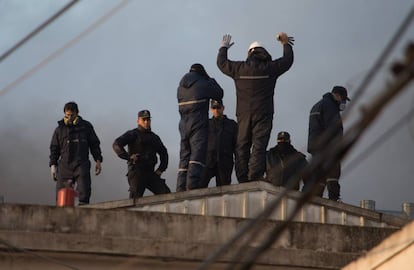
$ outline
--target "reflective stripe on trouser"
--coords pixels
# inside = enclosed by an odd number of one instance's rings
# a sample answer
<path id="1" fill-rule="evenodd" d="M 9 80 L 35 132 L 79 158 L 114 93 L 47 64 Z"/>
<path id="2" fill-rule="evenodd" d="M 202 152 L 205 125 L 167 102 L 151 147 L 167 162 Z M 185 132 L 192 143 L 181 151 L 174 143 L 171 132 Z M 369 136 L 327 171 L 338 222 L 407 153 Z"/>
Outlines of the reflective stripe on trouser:
<path id="1" fill-rule="evenodd" d="M 200 188 L 201 184 L 201 178 L 206 158 L 208 138 L 208 122 L 205 123 L 196 128 L 189 126 L 188 128 L 186 121 L 180 120 L 180 127 L 181 140 L 180 149 L 180 156 L 179 169 L 177 179 L 177 191 L 182 191 L 192 189 Z"/>
<path id="2" fill-rule="evenodd" d="M 266 150 L 269 140 L 272 127 L 273 114 L 261 115 L 252 114 L 252 115 L 243 116 L 237 118 L 238 122 L 238 130 L 236 152 L 236 160 L 235 165 L 236 175 L 239 182 L 244 182 L 262 179 L 265 171 L 266 154 Z"/>
<path id="3" fill-rule="evenodd" d="M 176 190 L 177 192 L 184 191 L 186 190 L 186 186 L 187 172 L 189 170 L 183 168 L 179 168 L 178 171 L 177 181 L 177 185 Z"/>

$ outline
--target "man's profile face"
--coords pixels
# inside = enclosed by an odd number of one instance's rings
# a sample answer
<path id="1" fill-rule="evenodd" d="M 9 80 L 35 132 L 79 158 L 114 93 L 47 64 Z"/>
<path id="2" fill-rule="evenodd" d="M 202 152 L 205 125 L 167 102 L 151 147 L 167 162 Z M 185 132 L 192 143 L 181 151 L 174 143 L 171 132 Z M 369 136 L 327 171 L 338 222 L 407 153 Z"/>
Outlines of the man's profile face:
<path id="1" fill-rule="evenodd" d="M 219 118 L 223 116 L 224 108 L 224 106 L 213 106 L 212 108 L 211 106 L 211 111 L 214 118 Z"/>
<path id="2" fill-rule="evenodd" d="M 138 122 L 138 125 L 145 129 L 150 129 L 151 127 L 151 118 L 146 118 L 138 117 L 137 124 Z"/>

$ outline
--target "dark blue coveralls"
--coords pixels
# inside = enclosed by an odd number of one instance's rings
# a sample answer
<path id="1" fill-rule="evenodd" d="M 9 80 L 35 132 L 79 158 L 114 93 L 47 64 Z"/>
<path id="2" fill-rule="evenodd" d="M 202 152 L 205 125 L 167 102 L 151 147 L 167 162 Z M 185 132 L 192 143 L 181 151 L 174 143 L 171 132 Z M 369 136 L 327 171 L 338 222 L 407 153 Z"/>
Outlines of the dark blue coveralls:
<path id="1" fill-rule="evenodd" d="M 223 96 L 223 90 L 214 79 L 194 71 L 191 71 L 184 75 L 179 84 L 177 95 L 180 116 L 179 129 L 181 138 L 180 147 L 180 159 L 177 180 L 177 191 L 182 191 L 201 188 L 201 174 L 205 166 L 208 138 L 208 123 L 209 115 L 208 115 L 210 99 L 222 100 Z"/>
<path id="2" fill-rule="evenodd" d="M 58 168 L 56 187 L 57 193 L 60 189 L 65 187 L 65 182 L 70 179 L 76 184 L 79 198 L 79 204 L 88 204 L 91 196 L 91 181 L 90 172 L 91 164 L 89 158 L 89 149 L 95 161 L 102 160 L 100 145 L 100 142 L 91 123 L 78 116 L 79 119 L 76 125 L 65 125 L 63 120 L 58 121 L 58 125 L 53 134 L 50 146 L 50 159 L 49 166 L 57 164 Z"/>
<path id="3" fill-rule="evenodd" d="M 343 136 L 343 125 L 338 102 L 334 99 L 333 94 L 328 92 L 324 94 L 322 99 L 315 104 L 310 111 L 308 141 L 308 152 L 314 156 L 318 154 L 331 140 L 340 140 Z M 317 196 L 322 197 L 326 185 L 327 186 L 329 199 L 337 201 L 336 200 L 340 199 L 340 185 L 338 181 L 341 174 L 341 165 L 339 161 L 334 163 L 334 165 L 331 171 L 325 172 L 319 168 L 315 171 L 311 181 L 307 181 L 309 185 L 305 185 L 302 189 L 306 191 L 314 182 L 319 180 L 319 186 L 316 192 Z M 329 136 L 324 136 L 326 132 L 330 132 Z M 323 175 L 323 179 L 314 179 L 315 177 L 319 178 Z"/>
<path id="4" fill-rule="evenodd" d="M 232 61 L 228 59 L 228 47 L 220 47 L 217 59 L 217 64 L 219 69 L 225 74 L 234 79 L 236 90 L 237 99 L 236 112 L 238 128 L 235 170 L 239 182 L 262 180 L 265 170 L 266 154 L 266 150 L 269 140 L 272 127 L 274 108 L 274 91 L 277 79 L 280 75 L 289 70 L 293 62 L 293 51 L 291 45 L 287 44 L 284 47 L 283 57 L 278 59 L 272 60 L 271 56 L 263 47 L 257 47 L 248 57 L 246 61 Z"/>

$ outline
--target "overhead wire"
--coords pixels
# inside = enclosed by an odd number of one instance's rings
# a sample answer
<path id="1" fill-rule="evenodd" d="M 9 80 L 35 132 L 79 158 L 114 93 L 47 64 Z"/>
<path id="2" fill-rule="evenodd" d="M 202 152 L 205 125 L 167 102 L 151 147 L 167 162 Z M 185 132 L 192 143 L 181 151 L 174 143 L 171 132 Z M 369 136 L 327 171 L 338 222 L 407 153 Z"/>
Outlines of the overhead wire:
<path id="1" fill-rule="evenodd" d="M 95 30 L 99 26 L 110 18 L 115 14 L 129 2 L 129 0 L 124 0 L 111 9 L 92 24 L 86 29 L 79 34 L 68 42 L 63 46 L 56 50 L 39 63 L 27 71 L 22 75 L 10 83 L 0 90 L 0 97 L 6 93 L 31 76 L 54 59 L 61 55 L 65 51 L 69 48 L 76 44 L 83 38 Z"/>
<path id="2" fill-rule="evenodd" d="M 21 40 L 13 46 L 0 56 L 0 63 L 10 55 L 16 50 L 42 30 L 56 19 L 59 17 L 68 10 L 75 4 L 80 0 L 73 0 L 67 4 L 52 16 L 45 21 L 33 30 Z"/>
<path id="3" fill-rule="evenodd" d="M 376 150 L 378 149 L 378 145 L 380 145 L 392 137 L 392 135 L 400 129 L 405 124 L 413 118 L 414 118 L 414 106 L 409 111 L 409 112 L 404 115 L 383 133 L 367 147 L 361 151 L 361 153 L 350 161 L 343 169 L 344 175 L 359 165 L 364 160 Z"/>
<path id="4" fill-rule="evenodd" d="M 81 270 L 78 268 L 73 266 L 55 259 L 35 253 L 23 248 L 20 248 L 16 246 L 1 238 L 0 239 L 0 243 L 14 250 L 21 252 L 26 253 L 34 257 L 36 257 L 42 260 L 58 265 L 63 266 L 69 269 L 76 270 Z"/>
<path id="5" fill-rule="evenodd" d="M 318 166 L 324 165 L 323 162 L 325 162 L 325 166 L 329 165 L 333 166 L 333 160 L 341 160 L 355 142 L 356 137 L 360 136 L 362 132 L 372 120 L 372 115 L 377 116 L 381 108 L 373 108 L 378 111 L 373 110 L 370 115 L 366 115 L 359 123 L 354 126 L 356 129 L 360 125 L 358 133 L 353 130 L 348 132 L 348 139 L 341 144 L 349 143 L 348 147 L 341 150 L 337 145 L 332 145 L 331 149 L 339 149 L 337 152 L 329 153 L 330 149 L 325 150 L 325 154 L 312 158 L 311 163 L 302 174 L 302 176 L 310 175 L 312 170 Z M 255 219 L 251 220 L 233 237 L 203 261 L 199 269 L 205 269 L 226 252 L 232 246 L 241 239 L 243 235 L 256 226 L 260 226 L 274 210 L 280 204 L 282 197 L 286 195 L 283 191 L 278 198 L 268 204 L 264 210 Z M 291 215 L 271 232 L 264 242 L 249 255 L 247 260 L 242 265 L 242 269 L 249 269 L 256 258 L 272 244 L 287 226 L 304 204 L 312 198 L 312 193 L 316 187 L 316 183 L 309 191 L 303 193 Z M 363 81 L 353 98 L 357 98 L 363 93 L 370 82 L 385 60 L 391 52 L 397 42 L 406 30 L 413 19 L 414 13 L 414 5 L 402 23 L 384 51 L 380 56 Z M 237 248 L 239 250 L 233 258 L 238 258 L 243 257 L 243 246 Z M 387 100 L 380 99 L 377 101 L 386 104 Z M 232 269 L 231 263 L 227 269 Z M 238 261 L 232 261 L 234 264 Z M 330 137 L 328 132 L 327 138 Z"/>
<path id="6" fill-rule="evenodd" d="M 81 39 L 94 30 L 100 25 L 111 17 L 129 2 L 129 0 L 123 0 L 123 1 L 110 10 L 102 16 L 85 30 L 68 42 L 62 47 L 55 51 L 38 64 L 29 70 L 21 76 L 5 87 L 0 90 L 0 96 L 15 87 L 15 86 L 29 77 L 52 60 L 61 54 L 66 50 L 81 40 Z M 1 60 L 5 59 L 8 56 L 31 38 L 37 33 L 66 11 L 78 1 L 78 0 L 71 2 L 44 23 L 38 27 L 27 36 L 24 39 L 14 46 L 3 55 L 2 56 Z M 76 270 L 80 270 L 80 269 L 70 265 L 54 259 L 44 256 L 38 254 L 16 246 L 11 244 L 5 240 L 0 238 L 0 242 L 6 246 L 15 250 L 26 253 L 46 261 L 66 267 L 70 269 Z"/>
<path id="7" fill-rule="evenodd" d="M 363 79 L 361 83 L 355 92 L 352 96 L 352 100 L 358 100 L 362 94 L 366 91 L 367 87 L 371 82 L 377 73 L 384 64 L 384 63 L 403 36 L 404 33 L 410 25 L 413 19 L 414 15 L 414 6 L 412 6 L 409 12 L 405 18 L 402 22 L 397 30 L 391 38 L 386 46 L 371 68 Z M 344 120 L 348 115 L 349 110 L 344 112 L 343 116 Z M 349 109 L 350 109 L 357 103 L 350 102 Z"/>
<path id="8" fill-rule="evenodd" d="M 329 144 L 323 152 L 323 153 L 312 160 L 310 165 L 305 170 L 304 174 L 311 174 L 314 168 L 323 165 L 325 174 L 329 171 L 337 160 L 341 160 L 347 154 L 363 133 L 372 123 L 373 121 L 389 102 L 407 86 L 414 78 L 414 63 L 411 63 L 409 67 L 406 68 L 406 72 L 397 78 L 395 82 L 382 91 L 382 95 L 377 98 L 370 107 L 366 109 L 366 115 L 345 133 L 343 139 L 338 143 L 334 141 Z M 302 195 L 295 205 L 294 209 L 280 225 L 275 227 L 264 239 L 265 239 L 259 246 L 252 251 L 241 265 L 241 269 L 250 269 L 256 259 L 275 242 L 282 232 L 286 229 L 288 225 L 293 219 L 301 208 L 311 199 L 313 192 L 317 186 L 317 183 L 315 183 L 310 191 L 303 192 Z"/>
<path id="9" fill-rule="evenodd" d="M 414 141 L 414 122 L 409 121 L 408 125 L 407 123 L 409 133 L 412 140 Z M 413 98 L 412 106 L 414 106 L 414 100 Z"/>

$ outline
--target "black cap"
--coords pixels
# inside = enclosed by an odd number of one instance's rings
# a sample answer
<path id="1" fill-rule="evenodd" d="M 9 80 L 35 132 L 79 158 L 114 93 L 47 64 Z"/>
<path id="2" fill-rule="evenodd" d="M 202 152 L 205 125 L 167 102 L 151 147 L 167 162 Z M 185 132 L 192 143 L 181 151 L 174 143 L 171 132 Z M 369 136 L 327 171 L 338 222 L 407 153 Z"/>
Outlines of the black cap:
<path id="1" fill-rule="evenodd" d="M 143 110 L 138 112 L 138 117 L 145 118 L 151 118 L 151 115 L 149 110 Z"/>
<path id="2" fill-rule="evenodd" d="M 278 133 L 277 138 L 278 142 L 279 140 L 284 141 L 290 141 L 290 135 L 289 133 L 285 131 L 282 131 Z"/>
<path id="3" fill-rule="evenodd" d="M 344 87 L 340 86 L 334 86 L 331 92 L 334 93 L 338 93 L 341 97 L 345 98 L 347 101 L 351 101 L 350 100 L 348 97 L 347 91 Z"/>
<path id="4" fill-rule="evenodd" d="M 212 98 L 211 103 L 211 108 L 222 107 L 223 105 L 222 100 L 213 100 Z"/>

